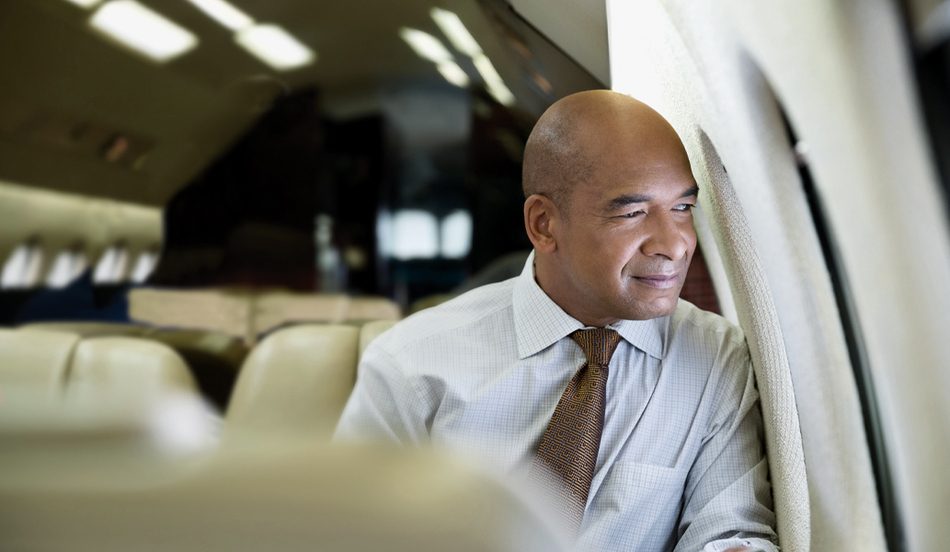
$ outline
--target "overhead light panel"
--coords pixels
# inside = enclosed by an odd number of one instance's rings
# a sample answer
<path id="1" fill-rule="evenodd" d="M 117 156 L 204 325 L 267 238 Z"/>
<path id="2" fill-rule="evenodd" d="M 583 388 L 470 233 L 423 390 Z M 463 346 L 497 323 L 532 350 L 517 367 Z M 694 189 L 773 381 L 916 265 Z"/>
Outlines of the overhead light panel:
<path id="1" fill-rule="evenodd" d="M 91 8 L 95 6 L 101 2 L 101 0 L 67 0 L 68 2 L 78 6 L 86 9 Z"/>
<path id="2" fill-rule="evenodd" d="M 274 69 L 283 71 L 296 69 L 311 63 L 316 59 L 316 53 L 302 43 L 281 27 L 273 24 L 258 24 L 238 32 L 235 40 L 244 48 Z"/>
<path id="3" fill-rule="evenodd" d="M 489 94 L 502 105 L 509 106 L 514 105 L 515 99 L 513 94 L 504 82 L 502 78 L 489 59 L 484 55 L 480 55 L 473 58 L 473 63 L 484 81 Z"/>
<path id="4" fill-rule="evenodd" d="M 391 231 L 392 236 L 392 257 L 398 260 L 404 260 L 436 257 L 439 252 L 439 227 L 435 216 L 431 213 L 424 210 L 408 209 L 398 211 L 393 215 Z"/>
<path id="5" fill-rule="evenodd" d="M 157 62 L 166 62 L 194 48 L 198 42 L 197 37 L 189 31 L 140 3 L 133 0 L 113 0 L 100 7 L 92 16 L 89 23 L 93 28 L 109 37 Z"/>
<path id="6" fill-rule="evenodd" d="M 188 0 L 189 2 L 226 28 L 236 32 L 247 28 L 255 24 L 255 20 L 242 11 L 225 0 Z"/>
<path id="7" fill-rule="evenodd" d="M 468 255 L 471 250 L 472 241 L 473 225 L 471 214 L 466 210 L 456 210 L 444 218 L 441 223 L 441 234 L 440 247 L 442 256 L 446 258 L 461 259 Z"/>
<path id="8" fill-rule="evenodd" d="M 455 48 L 459 51 L 473 58 L 483 53 L 479 45 L 470 33 L 456 13 L 436 7 L 430 10 L 430 15 Z"/>
<path id="9" fill-rule="evenodd" d="M 450 61 L 446 62 L 437 63 L 437 69 L 442 76 L 450 83 L 458 87 L 463 88 L 467 87 L 470 83 L 470 79 L 463 69 L 456 63 L 451 61 Z"/>
<path id="10" fill-rule="evenodd" d="M 432 62 L 439 63 L 453 61 L 453 56 L 437 38 L 428 33 L 415 29 L 403 27 L 399 32 L 400 37 L 409 44 L 409 45 L 417 55 Z"/>

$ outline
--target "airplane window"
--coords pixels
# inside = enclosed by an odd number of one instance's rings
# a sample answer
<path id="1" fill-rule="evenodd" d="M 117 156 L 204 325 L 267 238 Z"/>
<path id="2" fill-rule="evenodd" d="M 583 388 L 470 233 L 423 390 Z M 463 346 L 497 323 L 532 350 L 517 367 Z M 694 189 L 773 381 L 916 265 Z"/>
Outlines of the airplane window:
<path id="1" fill-rule="evenodd" d="M 377 241 L 377 247 L 380 255 L 385 258 L 392 257 L 393 248 L 392 239 L 392 213 L 387 210 L 381 210 L 377 216 L 375 227 L 375 237 Z"/>
<path id="2" fill-rule="evenodd" d="M 889 461 L 877 397 L 860 326 L 841 256 L 825 212 L 821 196 L 815 185 L 809 164 L 809 145 L 798 138 L 785 112 L 780 106 L 792 152 L 796 161 L 804 191 L 831 280 L 859 396 L 878 495 L 887 541 L 892 545 L 902 541 L 902 527 L 889 465 Z"/>
<path id="3" fill-rule="evenodd" d="M 0 279 L 0 287 L 6 289 L 29 288 L 34 286 L 39 280 L 42 263 L 42 251 L 36 242 L 28 242 L 19 246 L 13 251 L 4 265 L 2 275 Z"/>
<path id="4" fill-rule="evenodd" d="M 471 248 L 472 230 L 472 218 L 469 212 L 462 210 L 458 210 L 453 212 L 444 218 L 441 223 L 441 254 L 443 257 L 456 259 L 463 258 L 468 254 Z"/>
<path id="5" fill-rule="evenodd" d="M 57 255 L 47 276 L 46 283 L 48 287 L 56 289 L 65 287 L 73 280 L 81 274 L 86 267 L 88 263 L 85 255 L 80 248 L 71 248 L 62 251 Z"/>
<path id="6" fill-rule="evenodd" d="M 399 260 L 404 260 L 436 257 L 439 251 L 438 222 L 433 214 L 419 210 L 403 210 L 395 213 L 392 219 L 391 233 L 392 237 L 392 257 Z"/>
<path id="7" fill-rule="evenodd" d="M 154 250 L 148 250 L 140 253 L 133 267 L 130 278 L 133 283 L 144 283 L 157 264 L 158 258 L 158 253 Z"/>
<path id="8" fill-rule="evenodd" d="M 93 282 L 97 284 L 113 284 L 122 282 L 126 274 L 128 259 L 128 252 L 125 246 L 121 245 L 115 245 L 108 248 L 103 254 L 96 266 L 93 275 Z"/>

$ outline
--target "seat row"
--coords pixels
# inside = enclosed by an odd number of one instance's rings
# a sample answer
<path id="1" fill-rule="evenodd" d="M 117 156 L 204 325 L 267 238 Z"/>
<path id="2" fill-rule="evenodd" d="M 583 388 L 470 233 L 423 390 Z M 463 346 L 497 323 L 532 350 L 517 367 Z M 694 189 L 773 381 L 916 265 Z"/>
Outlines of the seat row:
<path id="1" fill-rule="evenodd" d="M 371 550 L 551 551 L 563 549 L 543 510 L 514 486 L 435 450 L 326 442 L 354 382 L 359 355 L 369 342 L 394 322 L 380 321 L 361 325 L 304 325 L 279 329 L 249 351 L 238 371 L 219 446 L 189 446 L 187 431 L 202 425 L 203 413 L 159 401 L 146 408 L 111 409 L 100 403 L 114 399 L 198 391 L 186 362 L 172 344 L 152 339 L 160 331 L 134 327 L 73 324 L 0 330 L 0 527 L 0 550 L 259 550 L 264 549 L 348 551 Z M 61 402 L 71 408 L 43 408 L 19 393 L 21 387 L 34 387 L 53 397 L 72 396 L 79 387 L 98 390 L 93 401 Z M 166 440 L 177 441 L 177 448 L 160 443 Z"/>
<path id="2" fill-rule="evenodd" d="M 265 290 L 242 288 L 179 289 L 156 288 L 139 288 L 129 291 L 129 315 L 134 320 L 155 326 L 188 328 L 215 332 L 242 338 L 249 344 L 255 343 L 258 338 L 284 326 L 305 323 L 362 323 L 373 320 L 398 320 L 402 315 L 398 305 L 388 298 L 371 296 L 349 296 L 344 294 L 308 293 L 280 290 Z"/>
<path id="3" fill-rule="evenodd" d="M 359 356 L 371 339 L 391 326 L 395 321 L 375 321 L 360 325 L 310 324 L 281 328 L 248 351 L 238 338 L 193 330 L 169 330 L 136 325 L 89 323 L 60 323 L 36 324 L 14 329 L 0 329 L 0 388 L 42 388 L 50 397 L 65 396 L 93 388 L 105 397 L 190 393 L 203 395 L 222 411 L 225 434 L 299 432 L 315 437 L 329 437 L 354 383 Z"/>
<path id="4" fill-rule="evenodd" d="M 5 387 L 43 389 L 52 397 L 85 386 L 96 386 L 102 389 L 112 389 L 118 394 L 139 390 L 159 393 L 170 389 L 193 390 L 197 387 L 185 361 L 167 345 L 143 339 L 114 335 L 85 337 L 75 332 L 26 329 L 1 329 L 0 334 L 0 381 Z"/>

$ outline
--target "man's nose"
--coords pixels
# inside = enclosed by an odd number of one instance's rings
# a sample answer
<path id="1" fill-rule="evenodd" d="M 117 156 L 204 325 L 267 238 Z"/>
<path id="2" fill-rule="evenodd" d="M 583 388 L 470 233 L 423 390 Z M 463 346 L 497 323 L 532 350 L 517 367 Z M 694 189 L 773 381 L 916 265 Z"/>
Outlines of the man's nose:
<path id="1" fill-rule="evenodd" d="M 652 216 L 646 229 L 648 233 L 641 247 L 643 253 L 648 256 L 662 256 L 674 261 L 682 259 L 688 252 L 691 244 L 695 239 L 695 232 L 690 223 L 675 221 L 670 215 Z"/>

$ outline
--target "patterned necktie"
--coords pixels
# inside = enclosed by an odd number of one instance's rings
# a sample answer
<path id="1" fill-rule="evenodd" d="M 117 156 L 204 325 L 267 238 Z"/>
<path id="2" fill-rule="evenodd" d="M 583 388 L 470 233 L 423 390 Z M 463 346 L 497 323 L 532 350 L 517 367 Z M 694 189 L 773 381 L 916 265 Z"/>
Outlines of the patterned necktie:
<path id="1" fill-rule="evenodd" d="M 588 361 L 569 382 L 541 439 L 533 465 L 534 469 L 542 468 L 563 480 L 564 485 L 556 491 L 564 500 L 569 509 L 566 516 L 573 525 L 572 529 L 577 529 L 583 516 L 596 464 L 599 446 L 603 429 L 609 361 L 619 341 L 619 335 L 616 331 L 604 328 L 574 331 L 570 337 L 581 347 Z"/>

